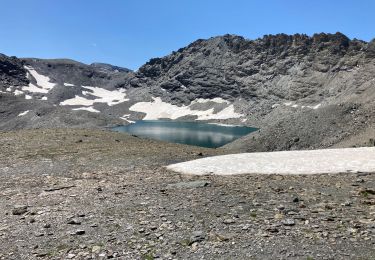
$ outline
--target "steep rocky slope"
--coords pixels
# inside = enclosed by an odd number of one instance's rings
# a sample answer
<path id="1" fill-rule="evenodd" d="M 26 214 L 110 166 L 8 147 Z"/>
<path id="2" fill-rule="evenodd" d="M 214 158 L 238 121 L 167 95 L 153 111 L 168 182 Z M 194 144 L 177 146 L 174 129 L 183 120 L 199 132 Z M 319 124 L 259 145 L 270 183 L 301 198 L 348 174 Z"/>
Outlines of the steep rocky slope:
<path id="1" fill-rule="evenodd" d="M 221 97 L 234 103 L 236 109 L 245 115 L 247 125 L 260 126 L 261 130 L 227 146 L 228 148 L 239 149 L 245 151 L 260 151 L 328 147 L 364 132 L 372 133 L 348 145 L 368 145 L 372 136 L 373 121 L 375 93 L 374 41 L 368 43 L 358 40 L 351 40 L 342 34 L 321 34 L 309 37 L 305 35 L 268 35 L 253 41 L 237 36 L 227 35 L 206 40 L 199 40 L 163 58 L 153 59 L 139 69 L 129 84 L 134 87 L 151 86 L 151 91 L 156 95 L 162 95 L 165 99 L 175 103 L 187 103 L 197 98 L 206 98 Z"/>
<path id="2" fill-rule="evenodd" d="M 369 43 L 359 40 L 351 40 L 341 33 L 331 34 L 320 33 L 310 37 L 305 35 L 268 35 L 253 41 L 239 36 L 227 35 L 197 41 L 165 57 L 152 59 L 135 72 L 108 64 L 98 63 L 88 65 L 70 60 L 19 59 L 0 56 L 0 94 L 3 123 L 0 128 L 5 129 L 42 127 L 54 125 L 58 127 L 92 127 L 126 123 L 140 118 L 153 119 L 162 118 L 217 121 L 228 123 L 243 124 L 259 127 L 261 130 L 227 146 L 228 149 L 247 151 L 261 151 L 295 149 L 306 149 L 339 145 L 349 146 L 370 144 L 373 137 L 375 98 L 375 40 Z"/>
<path id="3" fill-rule="evenodd" d="M 126 69 L 104 66 L 99 64 L 87 65 L 71 60 L 56 60 L 22 59 L 0 55 L 0 129 L 7 130 L 26 128 L 77 127 L 103 127 L 115 124 L 122 124 L 124 121 L 109 113 L 92 113 L 88 111 L 74 109 L 78 106 L 66 107 L 59 104 L 63 101 L 72 98 L 86 90 L 81 86 L 85 84 L 97 86 L 107 89 L 114 89 L 117 82 L 123 82 L 123 79 L 130 71 Z"/>

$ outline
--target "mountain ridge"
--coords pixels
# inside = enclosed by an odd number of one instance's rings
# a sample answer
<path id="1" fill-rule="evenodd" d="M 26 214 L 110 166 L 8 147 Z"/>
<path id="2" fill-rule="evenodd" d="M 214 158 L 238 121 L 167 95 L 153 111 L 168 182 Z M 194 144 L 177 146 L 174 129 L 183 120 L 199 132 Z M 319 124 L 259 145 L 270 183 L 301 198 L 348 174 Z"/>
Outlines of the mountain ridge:
<path id="1" fill-rule="evenodd" d="M 18 98 L 24 94 L 32 97 L 33 101 L 21 100 L 26 103 L 32 102 L 49 106 L 54 106 L 57 111 L 65 104 L 64 109 L 71 107 L 73 114 L 79 113 L 81 118 L 94 113 L 118 124 L 122 117 L 131 120 L 141 119 L 148 113 L 143 109 L 134 112 L 134 105 L 140 102 L 146 104 L 164 104 L 171 108 L 184 107 L 189 110 L 202 111 L 213 108 L 213 115 L 229 107 L 240 117 L 212 120 L 227 123 L 243 124 L 259 127 L 261 130 L 228 146 L 234 149 L 249 151 L 304 149 L 330 147 L 358 134 L 358 128 L 369 129 L 374 123 L 369 115 L 373 111 L 375 59 L 375 40 L 368 42 L 355 39 L 350 39 L 341 33 L 330 34 L 320 33 L 311 36 L 300 34 L 289 35 L 285 34 L 269 35 L 253 40 L 249 40 L 237 35 L 227 35 L 212 37 L 206 40 L 200 39 L 163 57 L 151 59 L 138 69 L 134 71 L 103 63 L 85 64 L 66 59 L 53 59 L 47 60 L 31 58 L 26 59 L 8 58 L 1 56 L 0 79 L 1 91 L 12 94 Z M 23 86 L 30 84 L 37 84 L 37 80 L 29 75 L 34 70 L 37 77 L 46 76 L 53 88 L 42 94 L 28 92 Z M 108 95 L 125 95 L 127 101 L 117 102 L 115 97 L 106 104 L 107 97 L 98 97 L 99 86 Z M 198 119 L 193 115 L 179 119 Z M 13 67 L 12 73 L 3 67 Z M 225 99 L 225 103 L 215 101 Z M 15 117 L 14 122 L 22 120 Z M 5 91 L 12 86 L 12 91 Z"/>

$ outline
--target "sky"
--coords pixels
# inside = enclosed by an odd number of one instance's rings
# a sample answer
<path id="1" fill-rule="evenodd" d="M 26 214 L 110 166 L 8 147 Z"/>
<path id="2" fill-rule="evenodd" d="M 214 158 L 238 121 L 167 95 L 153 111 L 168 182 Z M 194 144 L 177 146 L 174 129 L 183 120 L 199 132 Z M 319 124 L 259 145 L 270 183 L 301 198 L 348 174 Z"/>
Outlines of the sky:
<path id="1" fill-rule="evenodd" d="M 375 37 L 375 0 L 219 0 L 58 0 L 0 0 L 0 52 L 10 56 L 48 58 L 69 58 L 86 63 L 103 62 L 136 70 L 151 58 L 164 56 L 198 39 L 205 39 L 215 36 L 227 34 L 237 34 L 249 39 L 255 39 L 267 34 L 285 33 L 289 34 L 302 33 L 310 35 L 320 32 L 334 33 L 340 31 L 349 37 L 369 41 Z"/>

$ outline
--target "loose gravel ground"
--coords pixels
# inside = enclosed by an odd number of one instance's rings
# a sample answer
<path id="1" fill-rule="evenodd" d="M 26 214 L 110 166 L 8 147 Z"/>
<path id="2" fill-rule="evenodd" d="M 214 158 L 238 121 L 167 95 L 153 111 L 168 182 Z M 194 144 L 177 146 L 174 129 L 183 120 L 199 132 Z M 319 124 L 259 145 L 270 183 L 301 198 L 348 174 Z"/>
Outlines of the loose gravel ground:
<path id="1" fill-rule="evenodd" d="M 295 176 L 268 175 L 204 176 L 183 175 L 167 171 L 164 166 L 175 163 L 225 153 L 219 149 L 208 149 L 147 140 L 124 134 L 105 131 L 56 129 L 52 130 L 29 130 L 0 133 L 0 243 L 0 259 L 235 259 L 375 259 L 375 173 L 356 173 Z"/>

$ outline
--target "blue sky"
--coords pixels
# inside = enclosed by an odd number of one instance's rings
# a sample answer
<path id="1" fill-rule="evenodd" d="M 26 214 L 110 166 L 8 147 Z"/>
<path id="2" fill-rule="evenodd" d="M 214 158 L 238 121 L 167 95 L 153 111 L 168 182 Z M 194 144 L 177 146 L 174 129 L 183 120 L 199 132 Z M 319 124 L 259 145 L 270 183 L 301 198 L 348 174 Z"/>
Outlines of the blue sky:
<path id="1" fill-rule="evenodd" d="M 356 38 L 368 41 L 375 37 L 375 0 L 212 0 L 50 0 L 1 0 L 0 5 L 1 12 L 0 21 L 0 53 L 22 57 L 59 58 L 70 58 L 87 63 L 98 61 L 136 69 L 151 58 L 163 56 L 186 45 L 199 38 L 207 38 L 228 33 L 241 35 L 251 40 L 266 34 L 285 33 L 305 33 L 309 35 L 318 32 L 327 32 L 334 33 L 339 31 L 351 38 Z"/>

